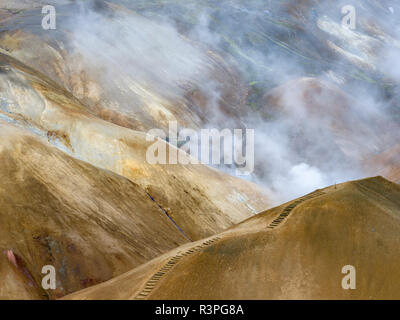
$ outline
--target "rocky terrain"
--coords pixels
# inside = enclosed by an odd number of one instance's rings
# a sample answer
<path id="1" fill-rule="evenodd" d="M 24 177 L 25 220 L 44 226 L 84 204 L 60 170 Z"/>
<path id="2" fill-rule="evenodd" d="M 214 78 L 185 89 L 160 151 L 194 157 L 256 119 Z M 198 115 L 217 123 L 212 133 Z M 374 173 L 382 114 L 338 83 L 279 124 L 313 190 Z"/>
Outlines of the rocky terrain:
<path id="1" fill-rule="evenodd" d="M 249 299 L 398 299 L 400 295 L 397 251 L 400 205 L 399 108 L 399 69 L 400 30 L 396 17 L 400 10 L 398 2 L 368 0 L 363 2 L 302 0 L 255 1 L 97 0 L 80 1 L 68 0 L 35 1 L 5 0 L 0 3 L 0 276 L 0 299 Z M 188 162 L 193 159 L 187 141 L 173 141 L 173 136 L 187 128 L 195 132 L 206 129 L 253 129 L 255 134 L 254 172 L 245 177 L 236 177 L 234 164 L 150 164 L 146 154 L 157 137 L 149 130 L 160 129 L 168 134 L 157 141 L 171 154 L 177 152 Z M 343 265 L 354 265 L 358 271 L 357 290 L 343 290 L 340 284 Z M 42 289 L 42 268 L 53 264 L 57 273 L 57 289 Z M 43 5 L 54 5 L 58 24 L 53 31 L 42 27 Z M 350 4 L 356 8 L 356 28 L 342 26 L 342 7 Z M 170 131 L 171 122 L 178 124 L 174 132 Z"/>

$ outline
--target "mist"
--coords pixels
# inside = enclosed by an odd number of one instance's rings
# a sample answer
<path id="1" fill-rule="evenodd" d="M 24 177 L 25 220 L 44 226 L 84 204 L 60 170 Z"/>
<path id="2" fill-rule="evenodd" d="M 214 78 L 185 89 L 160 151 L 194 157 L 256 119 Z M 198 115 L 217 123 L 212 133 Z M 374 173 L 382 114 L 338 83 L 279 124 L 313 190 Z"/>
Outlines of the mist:
<path id="1" fill-rule="evenodd" d="M 306 1 L 293 12 L 289 1 L 252 1 L 242 4 L 238 1 L 222 1 L 212 5 L 205 1 L 148 7 L 141 1 L 131 1 L 125 4 L 130 10 L 111 10 L 109 6 L 93 6 L 90 2 L 80 1 L 76 14 L 69 24 L 71 50 L 82 58 L 82 68 L 95 75 L 116 109 L 139 114 L 153 108 L 156 101 L 169 122 L 177 119 L 167 106 L 185 103 L 187 91 L 197 87 L 206 94 L 207 116 L 199 117 L 199 110 L 193 110 L 192 120 L 178 125 L 182 128 L 188 125 L 199 132 L 201 128 L 246 128 L 255 130 L 255 171 L 249 179 L 265 187 L 277 204 L 330 185 L 373 175 L 375 171 L 365 166 L 365 160 L 395 145 L 398 135 L 398 123 L 396 119 L 398 90 L 396 85 L 400 79 L 400 66 L 398 62 L 400 31 L 395 14 L 400 15 L 400 6 L 393 1 L 376 2 L 339 1 L 334 4 L 330 1 Z M 215 61 L 207 53 L 211 50 L 221 56 L 225 64 L 240 75 L 240 86 L 246 88 L 245 105 L 230 105 L 233 111 L 245 108 L 240 114 L 222 112 L 220 105 L 226 90 L 232 90 L 229 81 L 223 82 L 215 76 L 219 71 Z M 356 8 L 357 28 L 351 30 L 341 25 L 343 5 L 352 5 Z M 234 174 L 235 167 L 217 166 L 222 170 Z"/>

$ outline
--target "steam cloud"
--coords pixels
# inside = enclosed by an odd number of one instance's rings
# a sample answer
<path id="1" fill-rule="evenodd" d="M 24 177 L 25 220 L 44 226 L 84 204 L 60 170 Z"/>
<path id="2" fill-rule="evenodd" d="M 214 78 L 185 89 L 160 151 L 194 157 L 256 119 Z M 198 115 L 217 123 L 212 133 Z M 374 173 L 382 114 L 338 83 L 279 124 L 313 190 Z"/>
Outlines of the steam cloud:
<path id="1" fill-rule="evenodd" d="M 395 14 L 400 15 L 400 6 L 393 1 L 383 1 L 378 5 L 373 1 L 366 1 L 361 5 L 356 1 L 325 1 L 319 2 L 307 1 L 291 6 L 290 1 L 221 1 L 212 6 L 206 1 L 188 1 L 175 6 L 161 6 L 147 10 L 142 1 L 131 1 L 126 5 L 136 12 L 104 13 L 84 2 L 80 2 L 80 10 L 71 23 L 72 36 L 71 47 L 83 57 L 84 68 L 101 75 L 100 82 L 115 98 L 121 108 L 137 112 L 146 107 L 151 99 L 159 99 L 160 103 L 184 99 L 185 83 L 194 84 L 206 91 L 212 112 L 203 126 L 221 128 L 221 118 L 228 127 L 233 123 L 230 117 L 218 111 L 217 106 L 222 96 L 221 87 L 213 76 L 213 64 L 206 52 L 209 48 L 222 55 L 225 61 L 240 72 L 244 86 L 248 86 L 255 95 L 255 110 L 249 101 L 247 115 L 239 117 L 244 127 L 255 129 L 256 149 L 255 160 L 257 169 L 251 179 L 269 189 L 278 202 L 288 200 L 319 188 L 373 174 L 364 165 L 365 158 L 383 151 L 396 143 L 398 125 L 393 119 L 393 112 L 397 107 L 397 83 L 400 79 L 400 68 L 398 60 L 400 33 Z M 341 26 L 341 8 L 345 5 L 354 5 L 357 11 L 357 30 L 347 30 Z M 310 99 L 303 94 L 314 87 L 317 93 Z M 302 82 L 290 82 L 301 77 L 313 77 Z M 274 93 L 279 99 L 278 105 L 274 104 Z M 191 19 L 184 20 L 187 14 L 191 12 Z M 224 168 L 228 173 L 235 169 Z M 281 88 L 270 90 L 283 84 Z"/>

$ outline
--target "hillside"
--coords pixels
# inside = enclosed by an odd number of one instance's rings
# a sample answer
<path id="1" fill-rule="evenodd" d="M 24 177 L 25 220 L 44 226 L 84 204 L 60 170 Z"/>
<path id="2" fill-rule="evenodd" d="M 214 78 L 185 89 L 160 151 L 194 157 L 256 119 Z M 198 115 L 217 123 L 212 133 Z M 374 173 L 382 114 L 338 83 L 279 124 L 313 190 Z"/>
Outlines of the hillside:
<path id="1" fill-rule="evenodd" d="M 32 135 L 20 129 L 0 121 L 0 160 L 2 164 L 0 172 L 0 250 L 1 278 L 8 280 L 2 282 L 0 298 L 22 298 L 32 291 L 33 297 L 58 297 L 106 280 L 120 274 L 188 241 L 159 207 L 138 185 L 114 173 L 96 168 L 84 162 L 74 159 Z M 43 265 L 54 265 L 58 273 L 58 290 L 45 292 L 41 289 L 42 269 Z M 16 257 L 16 266 L 12 262 L 12 255 Z M 19 276 L 18 281 L 14 281 L 15 272 Z"/>
<path id="2" fill-rule="evenodd" d="M 0 299 L 400 299 L 399 243 L 400 219 L 400 103 L 400 30 L 398 26 L 399 0 L 247 0 L 0 0 Z M 58 287 L 53 291 L 41 288 L 42 271 L 43 265 L 55 266 Z M 357 273 L 357 290 L 342 290 L 343 266 L 354 266 Z"/>
<path id="3" fill-rule="evenodd" d="M 234 299 L 398 299 L 400 290 L 399 253 L 394 249 L 399 246 L 398 234 L 400 229 L 400 186 L 378 177 L 329 187 L 260 214 L 211 239 L 180 247 L 134 270 L 107 282 L 65 297 L 69 299 Z M 356 267 L 356 290 L 342 290 L 341 283 L 345 275 L 340 272 L 346 264 Z"/>
<path id="4" fill-rule="evenodd" d="M 270 206 L 270 201 L 266 192 L 255 184 L 221 172 L 205 165 L 149 164 L 145 156 L 149 146 L 153 143 L 146 133 L 124 128 L 103 120 L 94 115 L 75 97 L 66 90 L 45 76 L 8 55 L 0 53 L 0 88 L 2 95 L 0 106 L 0 117 L 11 123 L 15 123 L 31 132 L 48 140 L 52 145 L 78 159 L 83 160 L 97 167 L 112 171 L 127 178 L 141 186 L 177 223 L 190 239 L 195 240 L 211 235 L 233 225 Z M 168 144 L 167 149 L 176 152 L 176 148 Z"/>

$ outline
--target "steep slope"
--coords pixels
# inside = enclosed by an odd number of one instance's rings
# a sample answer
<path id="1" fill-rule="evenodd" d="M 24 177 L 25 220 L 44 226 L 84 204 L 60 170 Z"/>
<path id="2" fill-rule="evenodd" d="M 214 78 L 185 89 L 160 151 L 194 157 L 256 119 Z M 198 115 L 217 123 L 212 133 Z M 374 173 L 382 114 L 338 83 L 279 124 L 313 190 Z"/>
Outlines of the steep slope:
<path id="1" fill-rule="evenodd" d="M 28 67 L 6 54 L 0 53 L 0 117 L 10 122 L 15 122 L 37 134 L 46 138 L 54 145 L 74 157 L 86 161 L 95 166 L 112 171 L 130 179 L 139 185 L 171 216 L 190 239 L 195 240 L 211 235 L 235 224 L 268 207 L 269 201 L 265 192 L 254 184 L 228 175 L 203 165 L 159 164 L 153 165 L 148 163 L 146 156 L 147 149 L 153 144 L 154 138 L 144 133 L 124 128 L 102 120 L 90 113 L 82 103 L 67 91 L 38 72 Z M 175 147 L 169 145 L 168 150 L 176 151 Z"/>
<path id="2" fill-rule="evenodd" d="M 41 298 L 55 298 L 112 278 L 161 254 L 188 241 L 159 207 L 140 187 L 127 179 L 110 172 L 96 168 L 84 162 L 74 159 L 33 135 L 0 120 L 0 225 L 0 299 Z M 42 269 L 46 265 L 54 265 L 57 273 L 57 290 L 45 292 L 41 289 Z"/>
<path id="3" fill-rule="evenodd" d="M 397 48 L 395 28 L 391 27 L 395 21 L 398 4 L 392 0 L 380 5 L 376 0 L 367 0 L 363 5 L 351 0 L 357 11 L 357 30 L 342 29 L 341 18 L 342 2 L 307 0 L 294 4 L 289 0 L 269 1 L 249 1 L 244 4 L 240 1 L 153 1 L 91 0 L 83 2 L 91 9 L 84 10 L 73 1 L 56 1 L 58 28 L 50 32 L 41 28 L 40 21 L 43 15 L 37 5 L 16 12 L 0 26 L 0 47 L 8 51 L 19 60 L 45 74 L 70 91 L 103 119 L 137 130 L 146 130 L 150 127 L 164 127 L 166 121 L 175 118 L 184 126 L 197 127 L 209 121 L 225 124 L 219 116 L 228 114 L 232 123 L 239 124 L 245 115 L 263 107 L 262 92 L 290 79 L 313 75 L 320 78 L 328 78 L 350 94 L 354 84 L 386 94 L 395 87 L 391 68 L 386 66 L 388 57 L 382 56 L 381 48 Z M 163 25 L 158 17 L 167 17 L 171 24 Z M 18 7 L 21 1 L 8 1 Z M 209 19 L 203 19 L 206 11 Z M 117 33 L 119 41 L 113 41 Z"/>
<path id="4" fill-rule="evenodd" d="M 0 26 L 0 47 L 22 62 L 49 77 L 77 97 L 94 113 L 101 118 L 116 124 L 139 131 L 147 131 L 153 128 L 168 128 L 168 121 L 177 120 L 182 127 L 198 128 L 212 120 L 216 122 L 217 118 L 228 114 L 233 124 L 240 125 L 239 116 L 246 112 L 244 101 L 248 91 L 242 83 L 237 70 L 217 53 L 204 46 L 181 36 L 171 27 L 139 15 L 120 6 L 114 5 L 107 1 L 97 1 L 99 9 L 104 15 L 96 11 L 94 1 L 85 2 L 92 10 L 91 14 L 84 15 L 81 6 L 71 3 L 64 5 L 60 3 L 56 6 L 58 28 L 52 32 L 41 29 L 37 23 L 42 17 L 41 11 L 36 8 L 17 13 Z M 120 41 L 114 43 L 115 33 L 119 33 Z M 18 28 L 14 27 L 18 20 Z M 105 54 L 99 55 L 99 50 Z"/>
<path id="5" fill-rule="evenodd" d="M 69 299 L 234 299 L 398 299 L 400 295 L 400 255 L 397 249 L 400 244 L 398 236 L 400 229 L 400 186 L 378 177 L 329 187 L 260 214 L 213 238 L 181 247 L 121 276 L 107 282 L 65 297 Z M 347 265 L 356 267 L 356 290 L 343 290 L 341 285 L 343 277 L 342 268 Z"/>

